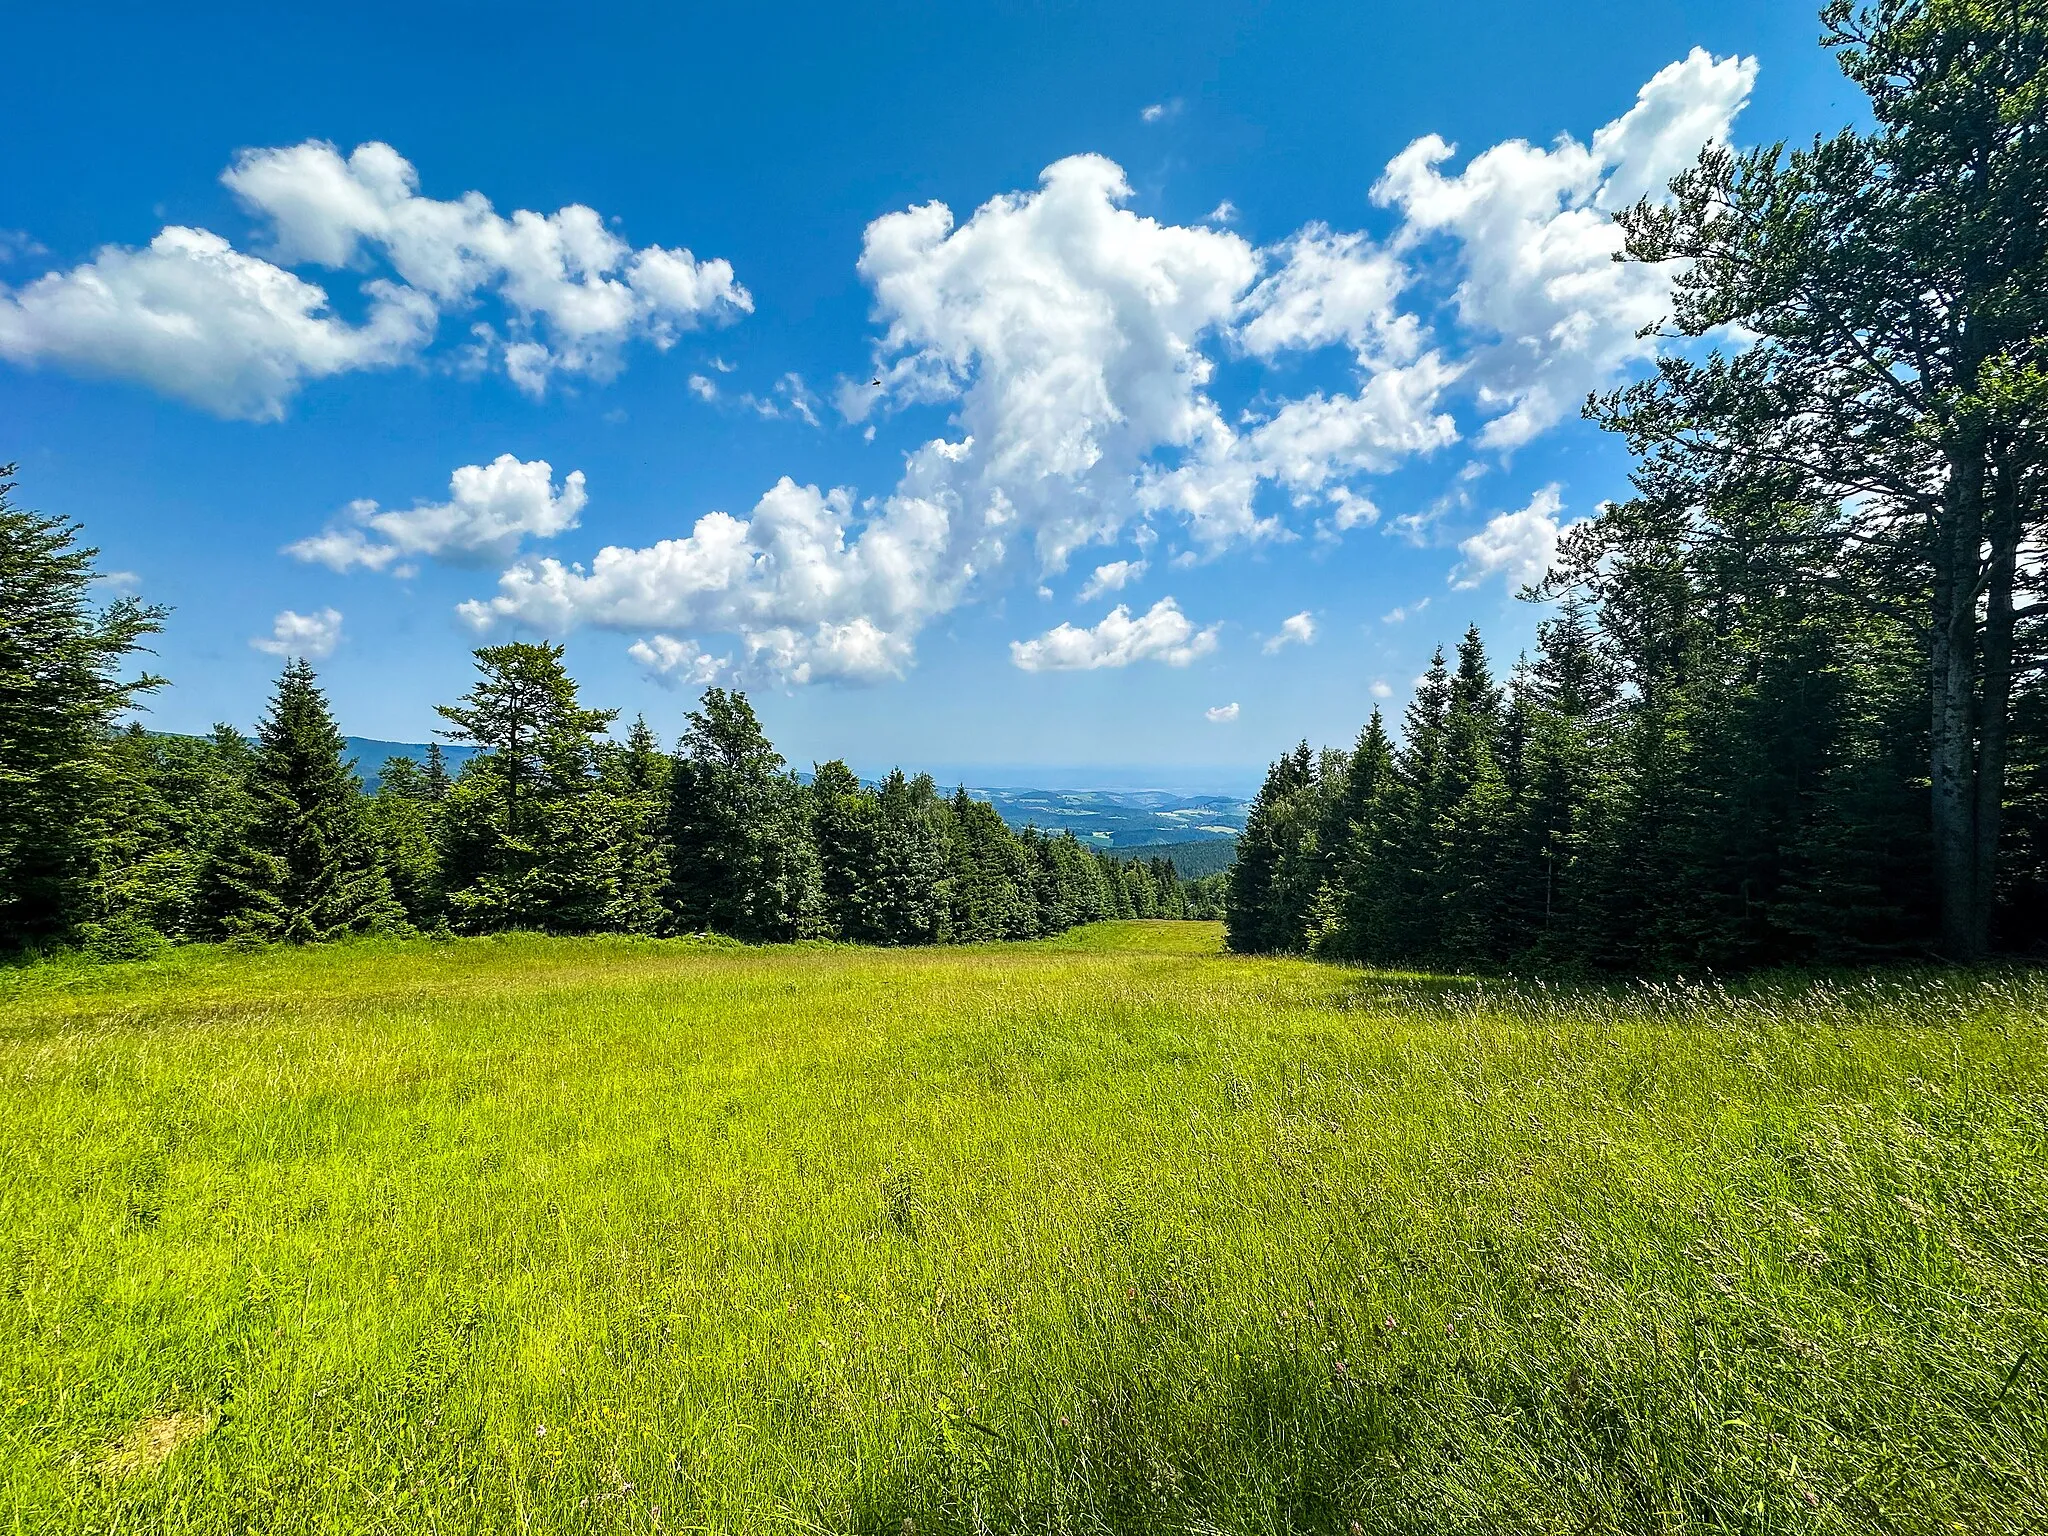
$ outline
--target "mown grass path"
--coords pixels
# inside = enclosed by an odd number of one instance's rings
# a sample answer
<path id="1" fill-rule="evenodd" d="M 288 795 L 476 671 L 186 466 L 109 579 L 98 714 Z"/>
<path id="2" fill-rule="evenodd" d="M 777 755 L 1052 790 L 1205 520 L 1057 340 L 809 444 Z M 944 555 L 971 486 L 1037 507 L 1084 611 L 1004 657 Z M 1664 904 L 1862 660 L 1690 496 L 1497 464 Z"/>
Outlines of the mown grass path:
<path id="1" fill-rule="evenodd" d="M 1556 992 L 1222 957 L 1213 925 L 1135 923 L 1031 945 L 907 952 L 535 938 L 395 943 L 0 973 L 0 1532 L 906 1530 L 1455 1532 L 2048 1530 L 2048 977 L 2020 974 Z"/>

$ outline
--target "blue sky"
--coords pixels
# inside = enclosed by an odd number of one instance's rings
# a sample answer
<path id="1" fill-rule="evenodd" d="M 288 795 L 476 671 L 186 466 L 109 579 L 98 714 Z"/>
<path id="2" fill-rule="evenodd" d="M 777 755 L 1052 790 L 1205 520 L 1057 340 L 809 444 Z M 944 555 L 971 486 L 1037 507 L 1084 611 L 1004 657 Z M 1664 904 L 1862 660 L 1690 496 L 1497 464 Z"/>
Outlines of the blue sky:
<path id="1" fill-rule="evenodd" d="M 588 701 L 643 712 L 668 737 L 705 678 L 747 686 L 789 758 L 1201 787 L 1241 781 L 1294 739 L 1347 740 L 1382 691 L 1398 705 L 1430 650 L 1476 620 L 1508 661 L 1541 615 L 1511 593 L 1567 524 L 1625 488 L 1625 457 L 1575 415 L 1580 397 L 1644 367 L 1633 329 L 1661 312 L 1661 277 L 1608 263 L 1607 209 L 1658 185 L 1712 135 L 1744 145 L 1834 130 L 1858 111 L 1800 4 L 1450 4 L 1415 6 L 1019 5 L 732 8 L 320 7 L 44 7 L 16 18 L 0 218 L 0 458 L 18 458 L 23 503 L 76 518 L 142 595 L 172 605 L 153 720 L 169 730 L 253 721 L 283 648 L 311 650 L 347 731 L 423 740 L 483 638 L 563 638 Z"/>

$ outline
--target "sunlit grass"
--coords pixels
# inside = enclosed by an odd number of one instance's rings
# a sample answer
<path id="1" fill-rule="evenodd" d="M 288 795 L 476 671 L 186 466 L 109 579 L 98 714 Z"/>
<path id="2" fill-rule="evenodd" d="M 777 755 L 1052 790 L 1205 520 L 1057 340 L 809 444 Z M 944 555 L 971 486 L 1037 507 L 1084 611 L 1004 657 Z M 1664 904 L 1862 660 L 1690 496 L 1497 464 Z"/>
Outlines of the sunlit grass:
<path id="1" fill-rule="evenodd" d="M 2029 974 L 1565 991 L 1222 957 L 1211 924 L 1111 924 L 1035 945 L 895 952 L 521 937 L 253 953 L 188 950 L 136 965 L 0 972 L 0 1530 L 265 1531 L 765 1530 L 960 1531 L 2037 1531 L 2048 1527 L 2048 1087 L 2042 1035 L 2048 980 Z"/>

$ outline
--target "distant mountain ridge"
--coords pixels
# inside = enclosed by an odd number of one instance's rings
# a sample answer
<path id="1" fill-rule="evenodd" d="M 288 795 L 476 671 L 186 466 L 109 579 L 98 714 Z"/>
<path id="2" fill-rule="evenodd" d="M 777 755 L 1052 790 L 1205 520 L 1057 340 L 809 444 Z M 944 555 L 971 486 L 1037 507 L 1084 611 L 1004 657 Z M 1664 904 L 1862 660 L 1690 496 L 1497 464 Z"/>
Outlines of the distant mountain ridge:
<path id="1" fill-rule="evenodd" d="M 387 758 L 398 757 L 424 763 L 428 752 L 428 745 L 349 736 L 344 738 L 344 754 L 354 760 L 357 774 L 363 783 L 366 792 L 375 793 L 381 781 L 381 769 Z M 451 775 L 480 750 L 476 747 L 443 743 L 441 749 Z"/>

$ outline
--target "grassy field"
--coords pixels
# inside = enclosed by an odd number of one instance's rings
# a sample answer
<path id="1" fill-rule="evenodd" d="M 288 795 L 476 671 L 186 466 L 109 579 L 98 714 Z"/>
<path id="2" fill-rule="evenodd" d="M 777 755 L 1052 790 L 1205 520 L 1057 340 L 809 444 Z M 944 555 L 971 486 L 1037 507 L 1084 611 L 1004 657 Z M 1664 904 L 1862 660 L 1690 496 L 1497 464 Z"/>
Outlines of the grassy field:
<path id="1" fill-rule="evenodd" d="M 2048 1528 L 2048 977 L 2030 973 L 1573 992 L 1222 957 L 1213 925 L 1119 923 L 1039 944 L 919 953 L 543 938 L 396 943 L 0 972 L 0 1531 L 557 1531 L 1678 1532 L 2039 1532 Z"/>

